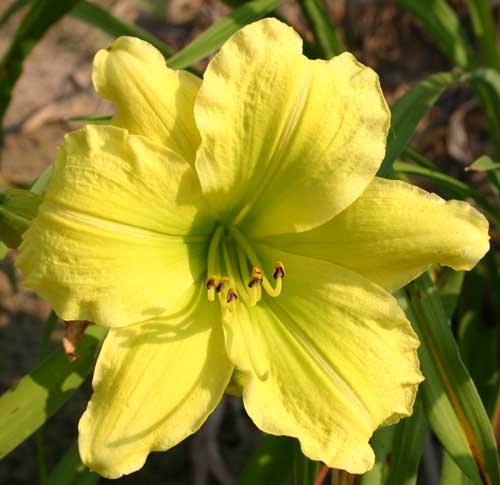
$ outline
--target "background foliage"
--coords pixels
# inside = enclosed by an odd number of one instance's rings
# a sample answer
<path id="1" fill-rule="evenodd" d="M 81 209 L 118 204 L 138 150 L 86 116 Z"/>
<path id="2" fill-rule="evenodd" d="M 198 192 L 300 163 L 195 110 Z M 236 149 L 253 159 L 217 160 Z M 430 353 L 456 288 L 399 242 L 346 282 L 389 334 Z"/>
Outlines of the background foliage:
<path id="1" fill-rule="evenodd" d="M 378 175 L 417 182 L 448 197 L 470 200 L 491 220 L 492 249 L 476 269 L 466 275 L 441 268 L 424 275 L 396 295 L 422 341 L 420 359 L 426 381 L 421 385 L 413 416 L 393 426 L 380 429 L 371 439 L 378 460 L 372 472 L 356 477 L 305 459 L 294 439 L 259 435 L 242 412 L 240 401 L 228 397 L 196 436 L 171 451 L 151 457 L 143 471 L 118 481 L 127 484 L 142 480 L 161 483 L 284 484 L 416 484 L 500 484 L 497 441 L 500 437 L 500 282 L 497 243 L 500 220 L 500 164 L 496 161 L 500 146 L 500 56 L 497 45 L 497 2 L 485 0 L 448 1 L 444 0 L 329 1 L 318 0 L 182 1 L 151 0 L 143 2 L 70 0 L 13 0 L 0 7 L 0 53 L 0 110 L 2 150 L 2 191 L 0 195 L 0 239 L 12 248 L 28 224 L 49 178 L 53 145 L 80 122 L 105 120 L 112 108 L 92 97 L 89 78 L 90 53 L 107 44 L 112 36 L 134 35 L 153 43 L 165 56 L 169 66 L 202 74 L 206 61 L 233 32 L 259 18 L 272 14 L 291 24 L 304 35 L 306 55 L 328 59 L 346 49 L 379 72 L 393 114 L 386 157 Z M 79 346 L 80 359 L 70 362 L 55 344 L 61 336 L 56 316 L 30 292 L 21 291 L 7 246 L 3 246 L 1 309 L 1 384 L 7 391 L 0 398 L 0 459 L 0 483 L 86 484 L 97 483 L 100 479 L 81 465 L 75 444 L 76 422 L 89 392 L 88 380 L 103 333 L 102 329 L 90 328 Z M 69 56 L 70 67 L 61 68 L 49 54 L 63 42 L 68 51 L 80 52 L 80 57 Z M 46 69 L 52 83 L 49 99 L 36 83 Z M 29 62 L 45 49 L 34 74 Z M 47 316 L 43 325 L 35 319 Z"/>

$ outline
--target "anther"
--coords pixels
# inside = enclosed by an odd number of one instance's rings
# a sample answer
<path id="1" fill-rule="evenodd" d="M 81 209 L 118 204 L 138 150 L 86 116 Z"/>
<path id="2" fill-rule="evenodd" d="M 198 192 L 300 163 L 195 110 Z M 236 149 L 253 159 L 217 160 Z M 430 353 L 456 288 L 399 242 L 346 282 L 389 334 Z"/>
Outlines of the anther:
<path id="1" fill-rule="evenodd" d="M 207 293 L 208 299 L 212 303 L 215 299 L 215 283 L 216 277 L 217 276 L 213 275 L 208 277 L 206 283 L 206 287 L 208 291 Z"/>
<path id="2" fill-rule="evenodd" d="M 236 292 L 235 289 L 231 288 L 229 288 L 227 296 L 227 303 L 230 303 L 237 300 L 238 297 Z"/>
<path id="3" fill-rule="evenodd" d="M 259 268 L 255 267 L 254 267 L 252 271 L 252 276 L 250 282 L 248 283 L 248 287 L 251 288 L 260 285 L 263 279 L 263 275 Z"/>
<path id="4" fill-rule="evenodd" d="M 284 266 L 281 262 L 277 262 L 275 266 L 275 269 L 273 273 L 273 277 L 274 279 L 283 278 L 285 277 L 285 270 Z"/>
<path id="5" fill-rule="evenodd" d="M 224 291 L 226 282 L 229 282 L 229 278 L 225 276 L 220 279 L 219 282 L 215 288 L 216 292 L 219 293 L 223 291 Z"/>
<path id="6" fill-rule="evenodd" d="M 215 284 L 216 276 L 214 275 L 207 277 L 206 286 L 206 288 L 209 290 L 213 288 L 215 288 Z"/>

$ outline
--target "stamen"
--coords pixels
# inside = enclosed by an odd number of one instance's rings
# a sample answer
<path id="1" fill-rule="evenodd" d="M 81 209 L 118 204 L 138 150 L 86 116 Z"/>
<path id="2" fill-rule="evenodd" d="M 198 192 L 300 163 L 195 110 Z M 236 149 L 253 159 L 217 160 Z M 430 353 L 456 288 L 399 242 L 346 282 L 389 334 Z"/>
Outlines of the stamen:
<path id="1" fill-rule="evenodd" d="M 225 288 L 225 284 L 231 280 L 226 276 L 223 276 L 219 281 L 219 282 L 215 288 L 215 290 L 217 293 L 221 293 Z"/>
<path id="2" fill-rule="evenodd" d="M 213 275 L 209 276 L 206 282 L 206 287 L 208 291 L 208 298 L 211 302 L 215 300 L 215 285 L 216 275 Z"/>
<path id="3" fill-rule="evenodd" d="M 260 286 L 252 283 L 254 274 L 253 272 L 251 281 L 248 286 L 251 288 L 250 297 L 250 303 L 254 304 L 260 299 L 261 293 L 257 294 L 255 290 L 261 291 L 260 288 L 261 285 L 270 296 L 275 297 L 280 295 L 282 288 L 282 280 L 285 275 L 284 265 L 280 262 L 276 263 L 275 269 L 272 277 L 276 279 L 276 286 L 274 289 L 268 280 L 258 268 L 261 267 L 259 259 L 252 247 L 243 234 L 235 227 L 231 225 L 228 229 L 238 245 L 242 249 L 246 256 L 254 266 L 254 271 L 257 270 L 262 277 Z M 251 282 L 253 286 L 249 286 Z"/>
<path id="4" fill-rule="evenodd" d="M 207 275 L 209 275 L 207 279 L 206 284 L 208 300 L 212 303 L 215 299 L 215 292 L 216 268 L 217 254 L 220 241 L 224 230 L 223 226 L 219 226 L 215 231 L 211 239 L 209 246 L 207 258 Z"/>
<path id="5" fill-rule="evenodd" d="M 235 289 L 233 288 L 229 288 L 226 302 L 229 303 L 230 303 L 237 300 L 238 297 Z"/>
<path id="6" fill-rule="evenodd" d="M 255 267 L 254 267 L 252 271 L 252 276 L 250 282 L 248 283 L 248 287 L 251 288 L 255 285 L 260 285 L 263 279 L 263 275 L 259 268 Z"/>
<path id="7" fill-rule="evenodd" d="M 284 266 L 281 262 L 277 262 L 274 269 L 273 273 L 273 277 L 276 281 L 276 285 L 274 289 L 266 279 L 264 282 L 264 288 L 269 295 L 273 297 L 277 297 L 281 294 L 282 286 L 282 280 L 285 276 L 285 270 Z"/>
<path id="8" fill-rule="evenodd" d="M 252 276 L 250 282 L 247 284 L 250 289 L 250 298 L 249 305 L 254 306 L 261 298 L 262 294 L 261 285 L 264 278 L 262 273 L 258 267 L 254 267 L 252 271 Z"/>
<path id="9" fill-rule="evenodd" d="M 273 273 L 273 277 L 274 279 L 283 278 L 285 277 L 285 272 L 284 265 L 280 262 L 278 261 L 276 264 L 275 269 Z"/>

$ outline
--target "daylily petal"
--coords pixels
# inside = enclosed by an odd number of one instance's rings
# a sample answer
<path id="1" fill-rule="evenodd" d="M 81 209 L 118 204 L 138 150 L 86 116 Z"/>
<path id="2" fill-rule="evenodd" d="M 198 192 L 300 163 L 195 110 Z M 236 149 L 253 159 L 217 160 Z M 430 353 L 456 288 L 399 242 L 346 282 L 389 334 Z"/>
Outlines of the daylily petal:
<path id="1" fill-rule="evenodd" d="M 438 263 L 459 270 L 471 270 L 489 249 L 488 222 L 484 217 L 466 202 L 452 200 L 447 202 L 436 195 L 404 182 L 375 178 L 355 203 L 324 225 L 302 234 L 288 234 L 269 238 L 262 242 L 290 252 L 328 261 L 344 266 L 362 275 L 391 292 L 395 291 L 422 273 L 432 264 Z"/>
<path id="2" fill-rule="evenodd" d="M 244 312 L 234 311 L 233 336 L 241 335 L 241 325 L 251 325 L 254 339 L 269 368 L 267 378 L 260 379 L 252 372 L 248 373 L 249 379 L 243 390 L 243 400 L 248 414 L 260 429 L 271 434 L 294 436 L 300 440 L 303 452 L 312 459 L 322 461 L 331 467 L 345 469 L 352 473 L 365 473 L 374 463 L 374 454 L 368 443 L 371 434 L 380 425 L 394 422 L 411 414 L 418 383 L 422 380 L 417 355 L 418 340 L 404 314 L 391 295 L 362 277 L 346 269 L 329 263 L 256 247 L 261 257 L 268 264 L 277 259 L 284 262 L 287 272 L 281 297 L 275 298 L 266 297 L 256 306 L 247 309 L 249 320 L 243 323 Z M 236 364 L 249 369 L 249 358 L 242 351 Z"/>
<path id="3" fill-rule="evenodd" d="M 208 237 L 213 227 L 202 199 L 197 176 L 190 165 L 173 152 L 146 139 L 112 126 L 89 126 L 67 136 L 58 152 L 52 179 L 37 216 L 24 236 L 17 264 L 23 270 L 26 286 L 36 289 L 64 320 L 90 320 L 102 325 L 117 326 L 143 321 L 161 313 L 198 279 L 205 269 L 204 262 Z"/>
<path id="4" fill-rule="evenodd" d="M 99 51 L 95 56 L 92 76 L 95 88 L 99 95 L 114 102 L 118 109 L 118 113 L 114 120 L 114 124 L 127 129 L 130 133 L 143 135 L 153 140 L 164 144 L 178 153 L 191 163 L 194 162 L 196 151 L 200 141 L 199 134 L 195 124 L 193 111 L 194 101 L 201 83 L 200 79 L 186 71 L 178 71 L 167 68 L 162 54 L 154 47 L 148 43 L 139 39 L 130 37 L 120 37 L 107 48 Z"/>
<path id="5" fill-rule="evenodd" d="M 220 219 L 240 223 L 248 236 L 307 230 L 328 220 L 355 200 L 374 176 L 384 155 L 390 114 L 381 91 L 377 75 L 370 69 L 357 62 L 352 55 L 345 53 L 328 61 L 308 59 L 301 54 L 302 40 L 292 29 L 275 19 L 268 18 L 245 27 L 228 40 L 208 66 L 195 105 L 195 117 L 202 139 L 195 163 L 203 190 Z"/>
<path id="6" fill-rule="evenodd" d="M 197 292 L 190 292 L 189 299 L 185 298 L 173 314 L 159 316 L 152 320 L 124 328 L 110 330 L 99 356 L 93 380 L 94 393 L 86 411 L 79 423 L 79 447 L 82 460 L 88 467 L 107 478 L 115 478 L 132 472 L 142 467 L 149 451 L 161 451 L 171 448 L 199 428 L 219 402 L 229 381 L 233 368 L 225 353 L 218 306 L 209 303 L 202 288 L 198 287 Z"/>

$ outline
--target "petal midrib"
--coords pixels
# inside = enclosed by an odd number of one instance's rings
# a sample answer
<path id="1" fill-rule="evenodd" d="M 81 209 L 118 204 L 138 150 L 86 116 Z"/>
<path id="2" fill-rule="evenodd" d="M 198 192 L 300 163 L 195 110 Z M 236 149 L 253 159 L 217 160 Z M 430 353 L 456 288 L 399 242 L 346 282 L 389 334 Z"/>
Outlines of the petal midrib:
<path id="1" fill-rule="evenodd" d="M 372 427 L 376 427 L 380 423 L 375 423 L 373 418 L 365 405 L 341 375 L 338 370 L 333 367 L 315 347 L 309 338 L 295 321 L 281 306 L 278 302 L 271 299 L 266 299 L 267 307 L 276 315 L 276 319 L 280 322 L 285 330 L 301 347 L 311 358 L 319 368 L 323 370 L 365 417 Z"/>
<path id="2" fill-rule="evenodd" d="M 304 63 L 304 74 L 301 82 L 301 86 L 287 120 L 267 166 L 260 178 L 254 185 L 257 189 L 253 191 L 250 200 L 246 202 L 235 218 L 232 224 L 237 225 L 241 223 L 249 213 L 253 206 L 260 196 L 272 181 L 282 162 L 288 146 L 291 139 L 298 126 L 303 114 L 313 77 L 312 68 L 308 63 Z"/>

